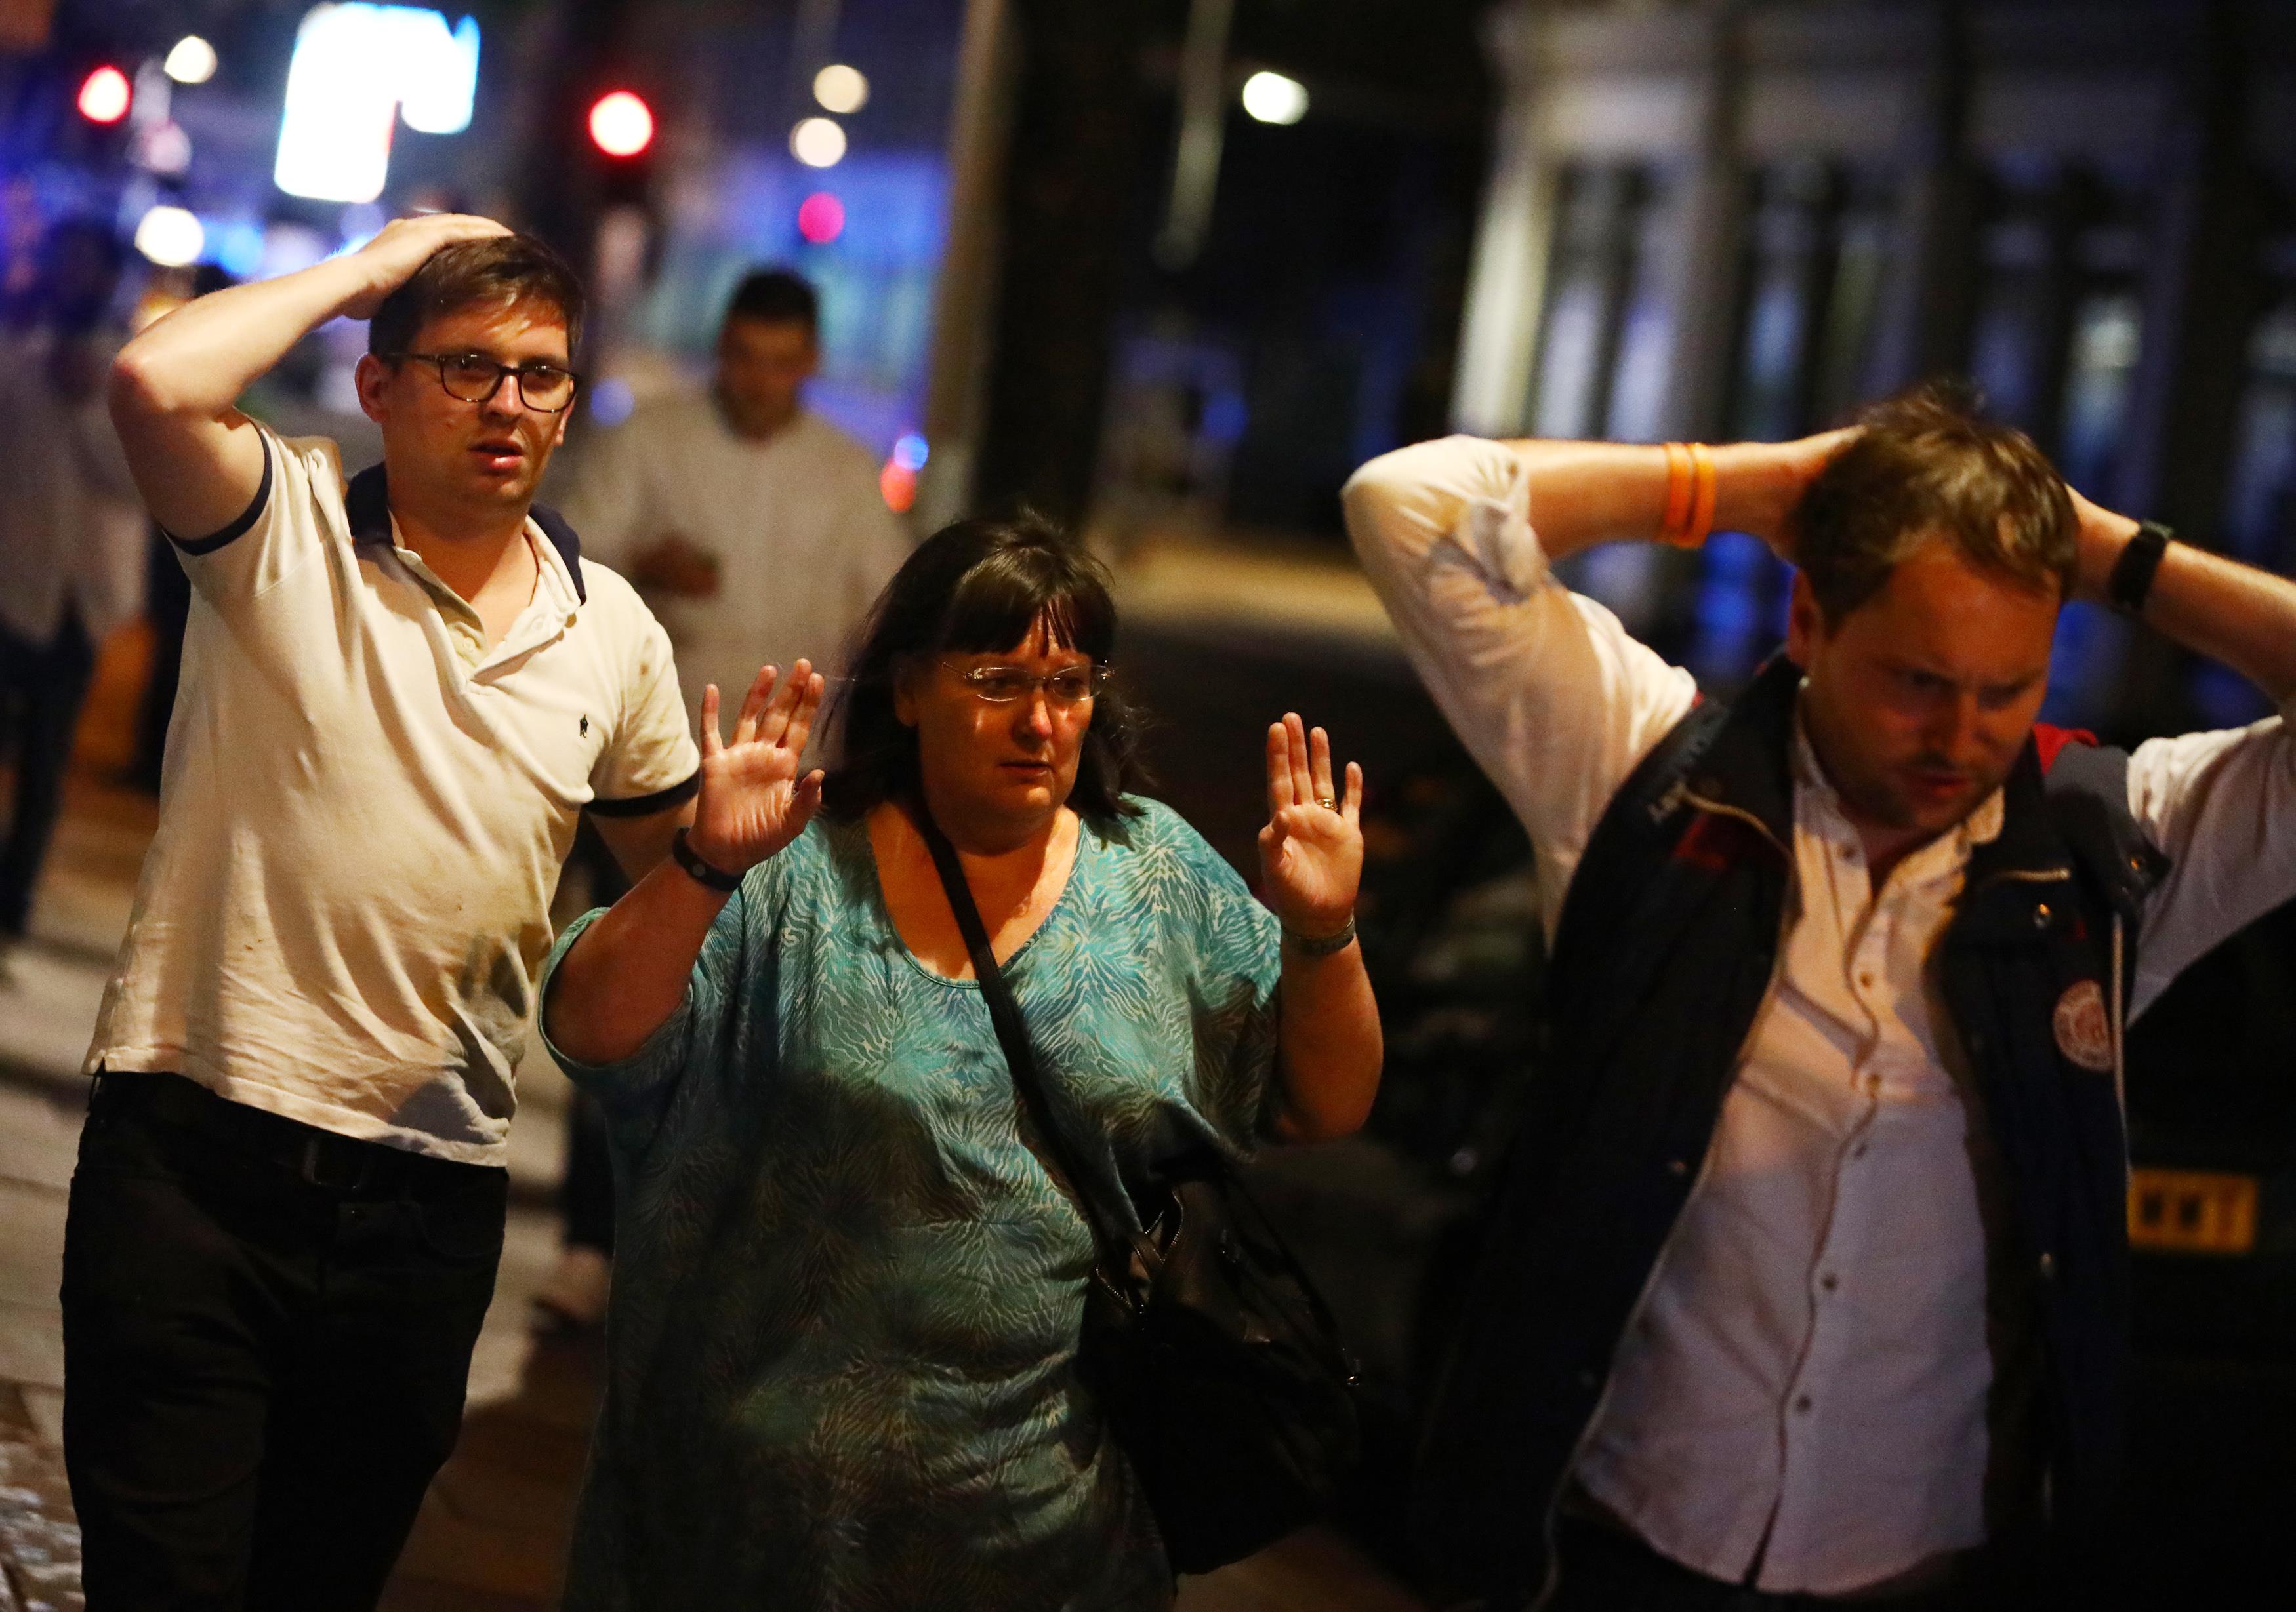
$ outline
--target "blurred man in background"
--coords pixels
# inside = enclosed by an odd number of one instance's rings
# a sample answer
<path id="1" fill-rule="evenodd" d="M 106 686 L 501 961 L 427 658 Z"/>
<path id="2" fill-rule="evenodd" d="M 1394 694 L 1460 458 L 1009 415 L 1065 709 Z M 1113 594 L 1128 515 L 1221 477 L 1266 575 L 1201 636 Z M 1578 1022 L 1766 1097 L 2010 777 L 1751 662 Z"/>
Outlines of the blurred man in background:
<path id="1" fill-rule="evenodd" d="M 144 520 L 118 439 L 104 412 L 101 381 L 122 338 L 107 319 L 124 261 L 119 244 L 105 225 L 84 218 L 62 223 L 43 243 L 24 327 L 0 337 L 0 443 L 6 444 L 12 468 L 0 480 L 0 706 L 7 713 L 0 729 L 15 767 L 13 811 L 0 854 L 0 943 L 24 934 L 29 921 L 34 890 L 54 828 L 80 709 L 104 638 L 142 608 Z"/>
<path id="2" fill-rule="evenodd" d="M 758 270 L 740 282 L 724 315 L 710 393 L 650 402 L 587 446 L 562 504 L 595 552 L 639 586 L 671 634 L 690 713 L 706 685 L 745 690 L 762 664 L 791 665 L 800 654 L 833 671 L 843 640 L 908 552 L 910 542 L 879 493 L 877 462 L 867 448 L 804 406 L 803 389 L 819 364 L 818 303 L 812 285 L 785 270 Z"/>
<path id="3" fill-rule="evenodd" d="M 803 406 L 803 389 L 819 364 L 817 296 L 808 282 L 783 270 L 751 272 L 731 298 L 720 333 L 710 394 L 652 401 L 592 444 L 578 467 L 565 508 L 594 552 L 635 582 L 670 633 L 690 714 L 710 682 L 725 691 L 747 688 L 764 663 L 786 667 L 803 655 L 832 675 L 841 668 L 844 642 L 911 546 L 879 491 L 875 459 L 867 448 Z M 563 1193 L 565 1256 L 537 1299 L 543 1322 L 587 1326 L 603 1318 L 609 1284 L 613 1199 L 602 1125 L 589 1100 L 577 1096 L 570 1114 L 569 1162 Z M 610 903 L 619 892 L 619 870 L 592 845 L 581 858 L 593 872 L 592 899 Z"/>

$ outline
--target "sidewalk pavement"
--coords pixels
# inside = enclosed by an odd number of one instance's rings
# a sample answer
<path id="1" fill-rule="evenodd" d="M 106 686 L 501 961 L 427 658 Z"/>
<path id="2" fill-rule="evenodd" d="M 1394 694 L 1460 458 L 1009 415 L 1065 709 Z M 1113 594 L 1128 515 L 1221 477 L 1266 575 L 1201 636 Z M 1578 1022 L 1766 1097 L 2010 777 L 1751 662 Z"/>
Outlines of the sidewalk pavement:
<path id="1" fill-rule="evenodd" d="M 57 1298 L 66 1199 L 86 1084 L 78 1070 L 157 813 L 148 798 L 106 784 L 86 765 L 73 780 L 30 937 L 0 961 L 0 1612 L 81 1612 L 78 1537 L 60 1461 L 63 1358 Z M 557 1224 L 548 1203 L 562 1166 L 565 1082 L 537 1056 L 521 1071 L 521 1116 L 512 1129 L 512 1208 L 496 1296 L 474 1355 L 464 1426 L 457 1451 L 430 1487 L 381 1612 L 545 1612 L 554 1605 L 602 1373 L 597 1337 L 535 1338 L 528 1330 L 531 1300 L 557 1256 Z M 1308 1528 L 1246 1562 L 1183 1585 L 1178 1612 L 1412 1612 L 1423 1605 L 1339 1534 Z"/>

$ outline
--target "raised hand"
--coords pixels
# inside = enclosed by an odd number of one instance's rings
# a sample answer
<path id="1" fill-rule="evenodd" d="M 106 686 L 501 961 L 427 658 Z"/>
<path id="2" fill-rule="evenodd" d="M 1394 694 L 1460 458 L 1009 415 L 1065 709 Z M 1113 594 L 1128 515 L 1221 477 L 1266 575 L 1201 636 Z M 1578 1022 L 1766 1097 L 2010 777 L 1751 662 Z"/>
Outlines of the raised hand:
<path id="1" fill-rule="evenodd" d="M 342 308 L 347 316 L 357 319 L 370 318 L 388 294 L 409 279 L 439 249 L 457 242 L 512 233 L 508 227 L 495 220 L 475 216 L 454 214 L 428 214 L 399 218 L 390 223 L 353 256 L 353 261 L 366 273 L 368 286 Z"/>
<path id="2" fill-rule="evenodd" d="M 820 804 L 824 774 L 818 770 L 800 776 L 800 759 L 823 694 L 824 680 L 801 659 L 786 683 L 776 689 L 777 668 L 763 667 L 742 706 L 730 742 L 720 740 L 718 690 L 708 684 L 702 696 L 700 739 L 701 756 L 695 822 L 688 831 L 688 845 L 703 861 L 728 873 L 741 872 L 775 855 L 801 832 Z"/>
<path id="3" fill-rule="evenodd" d="M 1308 731 L 1297 713 L 1290 713 L 1268 729 L 1267 754 L 1269 822 L 1258 837 L 1265 895 L 1285 926 L 1300 935 L 1315 939 L 1338 933 L 1353 914 L 1363 863 L 1363 839 L 1359 826 L 1362 774 L 1358 765 L 1347 764 L 1344 798 L 1335 792 L 1329 737 L 1321 727 Z"/>

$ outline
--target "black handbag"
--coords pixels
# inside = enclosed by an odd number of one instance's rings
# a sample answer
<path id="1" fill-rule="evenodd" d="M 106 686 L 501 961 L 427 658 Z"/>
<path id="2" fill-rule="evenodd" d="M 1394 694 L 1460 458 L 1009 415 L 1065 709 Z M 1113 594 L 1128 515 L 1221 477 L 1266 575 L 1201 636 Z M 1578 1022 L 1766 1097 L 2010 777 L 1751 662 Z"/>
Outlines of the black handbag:
<path id="1" fill-rule="evenodd" d="M 1201 1573 L 1244 1557 L 1313 1518 L 1331 1502 L 1359 1457 L 1356 1371 L 1329 1312 L 1295 1258 L 1223 1158 L 1207 1147 L 1161 1166 L 1144 1182 L 1123 1182 L 1145 1231 L 1136 1233 L 1096 1199 L 1053 1113 L 1027 1032 L 952 846 L 922 808 L 916 816 L 965 942 L 1022 1106 L 1048 1158 L 1078 1201 L 1098 1249 L 1085 1311 L 1078 1363 L 1142 1484 L 1175 1572 Z"/>

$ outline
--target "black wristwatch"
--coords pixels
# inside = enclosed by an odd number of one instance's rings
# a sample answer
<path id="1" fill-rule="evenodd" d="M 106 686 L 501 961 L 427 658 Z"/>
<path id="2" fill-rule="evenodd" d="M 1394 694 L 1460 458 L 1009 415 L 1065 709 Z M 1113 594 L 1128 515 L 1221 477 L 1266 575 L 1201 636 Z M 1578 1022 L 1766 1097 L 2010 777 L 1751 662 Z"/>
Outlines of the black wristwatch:
<path id="1" fill-rule="evenodd" d="M 2115 610 L 2133 618 L 2141 617 L 2156 574 L 2169 544 L 2176 538 L 2172 529 L 2157 521 L 2144 521 L 2121 551 L 2111 573 L 2107 586 L 2107 601 Z"/>
<path id="2" fill-rule="evenodd" d="M 676 831 L 671 847 L 671 856 L 684 871 L 708 888 L 723 893 L 731 893 L 739 889 L 742 874 L 726 872 L 706 861 L 689 845 L 687 827 L 681 827 Z"/>

